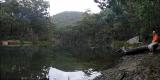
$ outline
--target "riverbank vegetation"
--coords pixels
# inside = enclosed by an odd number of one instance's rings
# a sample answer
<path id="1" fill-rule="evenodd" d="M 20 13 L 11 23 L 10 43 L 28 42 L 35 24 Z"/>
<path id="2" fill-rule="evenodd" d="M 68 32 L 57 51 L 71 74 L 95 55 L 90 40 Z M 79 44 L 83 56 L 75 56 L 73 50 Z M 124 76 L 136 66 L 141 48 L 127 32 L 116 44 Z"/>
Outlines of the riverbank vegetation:
<path id="1" fill-rule="evenodd" d="M 82 19 L 72 25 L 61 25 L 61 30 L 54 29 L 57 27 L 54 23 L 53 17 L 50 16 L 48 11 L 49 7 L 49 3 L 44 0 L 2 0 L 0 3 L 1 7 L 0 12 L 0 20 L 1 24 L 0 31 L 0 40 L 18 40 L 26 42 L 32 42 L 32 44 L 49 45 L 53 45 L 60 50 L 64 50 L 70 52 L 69 54 L 79 59 L 79 60 L 86 61 L 90 62 L 91 61 L 99 63 L 107 63 L 107 66 L 111 66 L 119 59 L 119 55 L 116 54 L 116 50 L 124 46 L 127 40 L 135 36 L 140 36 L 141 40 L 146 39 L 150 42 L 149 39 L 151 35 L 150 34 L 154 28 L 159 34 L 160 30 L 160 6 L 159 8 L 160 2 L 157 0 L 137 0 L 133 1 L 129 0 L 94 0 L 101 9 L 101 12 L 96 14 L 91 13 L 88 9 L 83 15 Z"/>
<path id="2" fill-rule="evenodd" d="M 116 62 L 116 58 L 115 51 L 125 45 L 127 40 L 135 36 L 140 36 L 141 40 L 142 43 L 145 38 L 149 43 L 152 41 L 150 41 L 152 30 L 156 30 L 159 34 L 160 30 L 160 23 L 159 25 L 160 18 L 159 14 L 160 12 L 158 10 L 160 9 L 159 5 L 160 5 L 158 0 L 153 1 L 147 0 L 138 0 L 134 1 L 128 0 L 99 0 L 95 0 L 95 1 L 101 9 L 102 11 L 98 14 L 93 14 L 90 12 L 85 12 L 84 15 L 85 15 L 81 21 L 77 22 L 77 24 L 73 26 L 69 26 L 67 29 L 65 26 L 65 30 L 57 32 L 55 38 L 57 39 L 57 43 L 56 44 L 60 47 L 69 50 L 73 53 L 73 55 L 83 60 L 91 61 L 96 60 L 100 60 L 101 63 L 105 62 L 109 64 L 110 63 Z"/>
<path id="3" fill-rule="evenodd" d="M 1 0 L 0 3 L 1 8 L 0 11 L 0 20 L 1 24 L 0 31 L 0 40 L 24 40 L 33 41 L 33 42 L 37 40 L 51 40 L 51 37 L 53 37 L 53 34 L 54 24 L 51 22 L 49 12 L 48 13 L 49 4 L 47 1 L 41 0 Z"/>
<path id="4" fill-rule="evenodd" d="M 124 46 L 130 47 L 131 46 L 139 46 L 139 44 L 135 44 L 131 45 L 125 42 L 129 39 L 135 36 L 139 36 L 142 43 L 145 40 L 147 44 L 151 42 L 151 34 L 154 29 L 160 34 L 160 0 L 94 0 L 97 4 L 101 11 L 100 13 L 93 13 L 88 10 L 86 12 L 78 14 L 74 12 L 75 18 L 80 18 L 82 19 L 67 18 L 71 20 L 76 20 L 77 22 L 71 21 L 66 21 L 67 25 L 60 22 L 57 22 L 55 26 L 54 16 L 49 16 L 49 3 L 45 0 L 0 0 L 0 42 L 6 41 L 10 41 L 15 44 L 11 47 L 12 46 L 0 46 L 1 56 L 1 63 L 0 67 L 1 73 L 2 78 L 6 80 L 11 78 L 20 79 L 24 78 L 38 79 L 37 74 L 44 78 L 46 77 L 46 75 L 42 75 L 40 71 L 44 72 L 40 69 L 46 69 L 51 66 L 57 67 L 62 70 L 73 69 L 81 69 L 92 68 L 96 69 L 101 70 L 112 67 L 118 62 L 121 56 L 117 52 L 117 50 Z M 156 61 L 160 60 L 159 59 L 155 57 Z M 63 22 L 65 19 L 61 16 Z M 22 46 L 15 46 L 20 44 Z M 146 59 L 143 64 L 147 65 L 145 63 Z M 47 65 L 47 68 L 44 66 Z M 73 15 L 68 16 L 74 16 Z M 153 70 L 156 71 L 156 69 Z"/>

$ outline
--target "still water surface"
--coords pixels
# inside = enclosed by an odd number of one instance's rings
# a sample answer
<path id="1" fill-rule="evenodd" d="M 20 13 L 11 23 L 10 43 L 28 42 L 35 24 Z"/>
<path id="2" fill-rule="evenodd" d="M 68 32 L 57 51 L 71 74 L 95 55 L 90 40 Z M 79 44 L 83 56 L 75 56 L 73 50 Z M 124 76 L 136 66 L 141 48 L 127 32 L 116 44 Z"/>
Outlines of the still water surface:
<path id="1" fill-rule="evenodd" d="M 89 70 L 83 65 L 84 63 L 79 62 L 73 57 L 71 55 L 64 52 L 63 51 L 59 52 L 52 47 L 47 47 L 23 46 L 15 47 L 17 46 L 12 47 L 4 46 L 0 46 L 0 63 L 0 68 L 1 80 L 42 80 L 49 80 L 47 79 L 54 80 L 91 80 L 95 77 L 102 74 L 99 73 L 99 72 L 92 71 L 90 68 Z"/>

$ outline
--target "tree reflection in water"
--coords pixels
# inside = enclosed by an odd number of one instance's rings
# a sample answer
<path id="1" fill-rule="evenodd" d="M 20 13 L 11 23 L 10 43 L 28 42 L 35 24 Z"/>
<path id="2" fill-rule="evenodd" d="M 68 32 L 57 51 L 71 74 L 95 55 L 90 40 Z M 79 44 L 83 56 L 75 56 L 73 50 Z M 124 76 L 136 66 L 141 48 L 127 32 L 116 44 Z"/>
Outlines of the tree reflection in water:
<path id="1" fill-rule="evenodd" d="M 54 54 L 52 50 L 48 48 L 44 47 L 12 47 L 7 47 L 1 46 L 0 49 L 1 64 L 0 67 L 1 79 L 4 80 L 14 80 L 12 79 L 18 80 L 22 80 L 26 79 L 33 80 L 41 80 L 41 79 L 45 80 L 47 79 L 46 76 L 48 73 L 48 68 L 53 60 L 54 60 Z"/>

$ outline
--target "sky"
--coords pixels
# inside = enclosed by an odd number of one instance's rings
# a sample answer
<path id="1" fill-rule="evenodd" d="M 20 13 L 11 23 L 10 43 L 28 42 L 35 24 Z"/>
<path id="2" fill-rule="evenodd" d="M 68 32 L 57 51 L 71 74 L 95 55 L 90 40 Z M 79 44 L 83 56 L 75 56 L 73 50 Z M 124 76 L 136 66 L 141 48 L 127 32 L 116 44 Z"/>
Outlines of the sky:
<path id="1" fill-rule="evenodd" d="M 90 10 L 92 11 L 90 12 L 97 13 L 101 10 L 97 7 L 97 4 L 93 1 L 95 0 L 48 0 L 50 3 L 50 15 L 54 15 L 65 11 L 77 11 L 84 12 L 89 9 Z"/>

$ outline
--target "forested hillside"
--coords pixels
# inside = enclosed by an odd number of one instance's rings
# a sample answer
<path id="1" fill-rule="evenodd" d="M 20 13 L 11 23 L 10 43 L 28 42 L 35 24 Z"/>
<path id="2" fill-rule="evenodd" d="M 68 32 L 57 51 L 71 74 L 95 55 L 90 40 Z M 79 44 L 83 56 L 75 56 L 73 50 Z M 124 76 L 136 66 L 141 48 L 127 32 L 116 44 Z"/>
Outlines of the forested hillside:
<path id="1" fill-rule="evenodd" d="M 52 19 L 56 26 L 56 28 L 61 28 L 72 25 L 81 20 L 83 15 L 83 13 L 82 12 L 70 11 L 66 11 L 61 13 L 60 13 L 53 16 Z"/>
<path id="2" fill-rule="evenodd" d="M 93 71 L 101 71 L 103 75 L 96 79 L 99 80 L 160 80 L 160 55 L 158 51 L 160 47 L 156 48 L 157 52 L 154 54 L 148 54 L 149 51 L 148 44 L 152 42 L 151 40 L 153 31 L 158 34 L 155 38 L 155 43 L 158 43 L 158 35 L 160 35 L 160 0 L 93 0 L 101 10 L 99 13 L 92 13 L 89 9 L 85 12 L 66 11 L 52 16 L 50 14 L 50 6 L 49 2 L 54 1 L 61 1 L 59 0 L 0 0 L 0 55 L 1 60 L 0 67 L 1 80 L 40 80 L 57 79 L 66 80 L 66 76 L 68 80 L 71 78 L 66 74 L 71 72 L 66 72 L 65 75 L 60 74 L 61 70 L 72 71 L 84 71 L 85 76 L 93 75 Z M 67 7 L 63 5 L 66 4 L 74 8 L 77 4 L 72 1 L 66 0 L 70 3 L 66 3 L 60 2 L 59 9 L 64 9 L 62 8 Z M 48 70 L 54 68 L 60 69 L 58 73 L 58 78 L 55 78 L 55 75 L 50 76 L 49 73 L 57 74 L 53 71 Z M 137 43 L 131 44 L 126 42 L 133 37 L 137 39 L 138 37 Z M 124 51 L 132 51 L 132 53 L 128 54 Z M 80 4 L 79 9 L 83 6 L 83 4 L 79 3 Z M 65 79 L 64 79 L 60 76 L 65 76 Z M 73 77 L 77 77 L 76 73 Z M 78 79 L 80 80 L 85 80 L 84 79 Z M 90 4 L 86 1 L 88 5 Z"/>
<path id="3" fill-rule="evenodd" d="M 89 60 L 102 59 L 106 61 L 110 61 L 108 63 L 115 60 L 115 58 L 109 56 L 114 56 L 115 51 L 119 48 L 125 45 L 126 40 L 127 40 L 135 36 L 140 36 L 142 41 L 146 38 L 149 40 L 150 37 L 151 39 L 151 34 L 153 30 L 156 30 L 159 34 L 160 30 L 160 22 L 159 24 L 160 18 L 160 6 L 159 8 L 160 3 L 159 0 L 149 1 L 151 0 L 134 0 L 136 1 L 126 0 L 94 0 L 101 9 L 102 11 L 98 14 L 91 14 L 86 12 L 82 20 L 78 22 L 77 23 L 77 24 L 72 26 L 72 27 L 66 29 L 65 31 L 57 32 L 56 39 L 58 40 L 57 45 L 65 49 L 72 51 L 74 56 L 85 58 Z M 152 41 L 147 41 L 150 42 Z"/>

